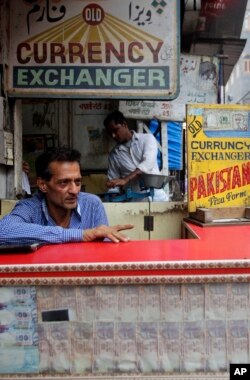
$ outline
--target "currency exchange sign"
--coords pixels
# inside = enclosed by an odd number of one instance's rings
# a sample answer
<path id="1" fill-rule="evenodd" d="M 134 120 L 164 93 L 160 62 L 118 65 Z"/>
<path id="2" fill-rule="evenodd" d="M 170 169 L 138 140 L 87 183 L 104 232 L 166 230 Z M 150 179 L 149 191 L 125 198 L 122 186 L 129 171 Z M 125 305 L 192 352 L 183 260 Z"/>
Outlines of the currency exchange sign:
<path id="1" fill-rule="evenodd" d="M 147 1 L 141 0 L 132 1 L 116 0 L 98 0 L 94 1 L 62 0 L 54 1 L 50 0 L 18 1 L 10 0 L 10 16 L 11 20 L 10 35 L 10 54 L 8 86 L 9 95 L 21 97 L 30 96 L 89 98 L 150 99 L 173 99 L 177 97 L 179 88 L 179 11 L 178 0 L 164 1 L 151 0 Z"/>
<path id="2" fill-rule="evenodd" d="M 197 208 L 211 208 L 248 207 L 250 204 L 250 105 L 206 104 L 187 104 L 187 136 L 188 180 L 188 206 L 189 212 L 195 212 Z"/>

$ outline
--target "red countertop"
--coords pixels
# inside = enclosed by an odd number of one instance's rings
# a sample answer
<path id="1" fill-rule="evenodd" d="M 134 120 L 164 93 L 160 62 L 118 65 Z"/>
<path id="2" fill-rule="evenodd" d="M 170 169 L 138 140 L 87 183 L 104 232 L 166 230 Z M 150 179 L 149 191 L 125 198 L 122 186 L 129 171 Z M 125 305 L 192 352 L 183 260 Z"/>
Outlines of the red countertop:
<path id="1" fill-rule="evenodd" d="M 174 277 L 180 281 L 194 281 L 197 276 L 201 276 L 203 281 L 215 280 L 218 275 L 220 280 L 226 281 L 229 276 L 238 276 L 238 281 L 248 281 L 250 277 L 250 226 L 235 225 L 208 227 L 202 227 L 189 223 L 184 223 L 185 227 L 194 235 L 196 235 L 196 239 L 133 241 L 126 243 L 93 242 L 89 243 L 73 243 L 44 246 L 33 253 L 0 254 L 0 284 L 32 283 L 45 284 L 60 280 L 62 284 L 69 283 L 118 283 L 163 282 L 172 282 Z"/>

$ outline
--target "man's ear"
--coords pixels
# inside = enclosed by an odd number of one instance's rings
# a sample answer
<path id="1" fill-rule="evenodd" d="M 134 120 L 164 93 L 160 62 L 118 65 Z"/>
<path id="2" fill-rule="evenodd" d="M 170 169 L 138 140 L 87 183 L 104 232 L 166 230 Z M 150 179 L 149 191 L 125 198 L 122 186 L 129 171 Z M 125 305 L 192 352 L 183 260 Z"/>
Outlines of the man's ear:
<path id="1" fill-rule="evenodd" d="M 38 177 L 37 180 L 37 186 L 41 192 L 46 193 L 47 193 L 47 188 L 46 181 L 40 177 Z"/>

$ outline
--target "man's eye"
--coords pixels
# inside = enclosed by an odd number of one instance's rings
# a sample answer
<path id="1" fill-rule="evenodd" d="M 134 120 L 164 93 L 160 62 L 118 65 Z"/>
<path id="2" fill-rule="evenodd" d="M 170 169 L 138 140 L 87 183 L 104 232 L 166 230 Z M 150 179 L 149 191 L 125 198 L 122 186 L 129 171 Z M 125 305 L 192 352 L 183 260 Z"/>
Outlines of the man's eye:
<path id="1" fill-rule="evenodd" d="M 75 183 L 76 186 L 81 186 L 81 180 L 76 180 Z"/>
<path id="2" fill-rule="evenodd" d="M 68 181 L 64 180 L 66 181 L 59 181 L 59 185 L 64 186 L 68 184 Z"/>

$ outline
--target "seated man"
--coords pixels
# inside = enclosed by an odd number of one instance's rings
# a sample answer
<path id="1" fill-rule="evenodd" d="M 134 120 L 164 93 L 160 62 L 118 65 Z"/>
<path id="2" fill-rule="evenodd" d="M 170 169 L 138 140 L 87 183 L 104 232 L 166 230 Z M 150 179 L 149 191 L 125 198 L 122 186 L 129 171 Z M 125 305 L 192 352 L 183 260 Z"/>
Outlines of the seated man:
<path id="1" fill-rule="evenodd" d="M 80 192 L 81 186 L 80 160 L 81 154 L 75 150 L 69 150 L 65 148 L 60 148 L 53 151 L 44 153 L 37 158 L 36 163 L 37 184 L 39 191 L 31 198 L 19 201 L 11 212 L 0 220 L 0 244 L 16 244 L 18 243 L 27 244 L 39 242 L 46 243 L 59 243 L 101 240 L 106 238 L 116 243 L 120 241 L 125 242 L 130 239 L 119 231 L 133 228 L 133 225 L 124 225 L 108 226 L 108 220 L 102 202 L 96 195 Z"/>

